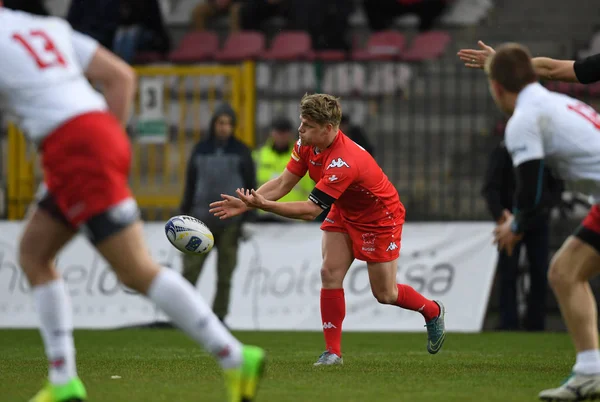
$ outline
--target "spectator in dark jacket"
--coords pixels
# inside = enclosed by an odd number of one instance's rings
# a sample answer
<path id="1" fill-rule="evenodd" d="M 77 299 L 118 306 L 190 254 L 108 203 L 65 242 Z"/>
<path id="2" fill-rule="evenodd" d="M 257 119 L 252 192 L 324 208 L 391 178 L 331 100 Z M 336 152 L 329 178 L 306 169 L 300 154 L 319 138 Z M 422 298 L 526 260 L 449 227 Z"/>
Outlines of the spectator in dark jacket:
<path id="1" fill-rule="evenodd" d="M 194 148 L 188 163 L 185 189 L 181 207 L 181 213 L 195 217 L 203 221 L 212 230 L 215 240 L 215 246 L 218 250 L 217 275 L 217 290 L 213 305 L 214 312 L 223 322 L 228 312 L 232 276 L 237 263 L 238 245 L 241 233 L 241 225 L 245 215 L 225 220 L 220 220 L 209 213 L 209 204 L 224 194 L 234 193 L 237 188 L 256 188 L 255 168 L 250 149 L 242 142 L 234 137 L 236 118 L 235 112 L 227 103 L 217 108 L 211 122 L 208 138 L 198 143 Z M 207 255 L 184 255 L 183 260 L 183 276 L 195 286 L 201 272 Z"/>
<path id="2" fill-rule="evenodd" d="M 156 52 L 165 55 L 170 51 L 171 45 L 171 40 L 165 24 L 161 9 L 158 0 L 121 0 L 120 10 L 119 27 L 115 35 L 113 46 L 113 51 L 128 63 L 133 63 L 138 52 Z"/>
<path id="3" fill-rule="evenodd" d="M 209 0 L 198 3 L 192 12 L 192 24 L 194 29 L 200 31 L 204 31 L 213 19 L 220 16 L 227 15 L 229 16 L 229 28 L 230 32 L 236 32 L 240 30 L 240 10 L 242 2 L 241 0 Z"/>
<path id="4" fill-rule="evenodd" d="M 449 0 L 363 0 L 364 7 L 370 29 L 374 31 L 380 31 L 388 29 L 392 26 L 394 19 L 406 14 L 413 14 L 418 16 L 419 20 L 418 30 L 422 32 L 432 30 L 435 23 L 442 15 L 448 6 Z"/>
<path id="5" fill-rule="evenodd" d="M 512 255 L 508 256 L 504 251 L 500 252 L 498 257 L 497 268 L 499 283 L 500 330 L 516 330 L 520 329 L 517 299 L 517 289 L 520 251 L 521 245 L 525 245 L 529 266 L 530 285 L 527 297 L 527 310 L 524 322 L 524 329 L 531 331 L 542 331 L 545 327 L 547 289 L 547 275 L 549 255 L 549 221 L 551 209 L 559 204 L 564 187 L 563 182 L 555 177 L 550 170 L 545 169 L 544 173 L 543 190 L 541 203 L 545 206 L 545 211 L 531 229 L 525 232 L 522 241 L 516 245 Z M 516 187 L 516 181 L 511 157 L 502 141 L 493 151 L 490 156 L 482 192 L 491 215 L 498 224 L 504 221 L 506 213 L 513 210 L 513 198 Z"/>
<path id="6" fill-rule="evenodd" d="M 374 148 L 361 127 L 356 125 L 351 124 L 348 116 L 343 114 L 340 126 L 341 131 L 345 134 L 351 139 L 359 145 L 363 147 L 368 153 L 374 156 Z"/>
<path id="7" fill-rule="evenodd" d="M 108 49 L 112 49 L 114 37 L 119 24 L 120 16 L 120 0 L 72 0 L 66 19 L 72 26 L 75 30 L 88 35 L 95 39 Z"/>

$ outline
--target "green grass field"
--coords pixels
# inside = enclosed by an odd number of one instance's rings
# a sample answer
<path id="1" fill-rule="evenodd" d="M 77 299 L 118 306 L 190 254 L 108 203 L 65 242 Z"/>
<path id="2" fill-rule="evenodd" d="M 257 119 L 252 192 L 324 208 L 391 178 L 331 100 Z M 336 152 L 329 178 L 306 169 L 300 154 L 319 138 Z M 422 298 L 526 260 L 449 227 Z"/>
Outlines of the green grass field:
<path id="1" fill-rule="evenodd" d="M 443 350 L 437 355 L 428 355 L 425 346 L 425 334 L 387 333 L 348 333 L 344 335 L 344 367 L 312 367 L 323 348 L 322 334 L 318 333 L 270 332 L 237 332 L 237 336 L 244 342 L 264 346 L 269 353 L 270 359 L 258 401 L 323 402 L 452 401 L 536 401 L 539 390 L 558 385 L 567 376 L 574 361 L 574 353 L 567 335 L 561 333 L 533 334 L 517 333 L 449 334 Z M 200 401 L 223 401 L 224 395 L 220 372 L 213 360 L 185 336 L 174 330 L 139 329 L 111 331 L 76 331 L 79 374 L 87 386 L 91 401 L 105 402 Z M 37 391 L 45 378 L 46 366 L 40 337 L 36 331 L 10 330 L 0 332 L 0 402 L 26 401 Z"/>

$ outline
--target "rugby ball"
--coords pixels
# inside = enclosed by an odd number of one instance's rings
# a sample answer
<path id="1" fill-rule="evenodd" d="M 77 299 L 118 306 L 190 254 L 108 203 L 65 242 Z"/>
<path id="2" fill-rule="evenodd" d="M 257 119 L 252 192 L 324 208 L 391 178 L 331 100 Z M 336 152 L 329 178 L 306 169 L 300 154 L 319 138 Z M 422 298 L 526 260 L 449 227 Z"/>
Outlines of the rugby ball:
<path id="1" fill-rule="evenodd" d="M 214 238 L 210 229 L 201 221 L 193 217 L 183 215 L 179 215 L 169 219 L 165 226 L 165 233 L 167 238 L 172 245 L 180 251 L 187 254 L 204 254 L 210 251 L 214 245 Z"/>

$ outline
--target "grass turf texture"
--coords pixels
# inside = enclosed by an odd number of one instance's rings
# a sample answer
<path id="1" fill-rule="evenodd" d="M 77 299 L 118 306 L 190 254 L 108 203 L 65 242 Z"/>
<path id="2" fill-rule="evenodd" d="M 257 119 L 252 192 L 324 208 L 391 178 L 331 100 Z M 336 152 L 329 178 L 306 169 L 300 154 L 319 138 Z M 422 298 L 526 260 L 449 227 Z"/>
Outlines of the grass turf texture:
<path id="1" fill-rule="evenodd" d="M 540 390 L 558 385 L 568 375 L 574 361 L 574 351 L 566 334 L 553 333 L 537 334 L 515 333 L 448 334 L 443 350 L 435 356 L 426 352 L 426 334 L 388 333 L 346 333 L 343 338 L 344 366 L 312 367 L 323 348 L 322 334 L 297 332 L 235 332 L 240 341 L 265 347 L 270 357 L 265 378 L 260 388 L 259 401 L 286 402 L 325 401 L 329 402 L 382 401 L 535 401 Z M 138 329 L 110 331 L 75 331 L 79 374 L 86 385 L 91 401 L 151 402 L 156 401 L 224 401 L 224 389 L 219 368 L 210 357 L 179 331 Z M 36 330 L 2 330 L 0 334 L 0 401 L 27 401 L 41 386 L 47 374 L 41 340 Z"/>

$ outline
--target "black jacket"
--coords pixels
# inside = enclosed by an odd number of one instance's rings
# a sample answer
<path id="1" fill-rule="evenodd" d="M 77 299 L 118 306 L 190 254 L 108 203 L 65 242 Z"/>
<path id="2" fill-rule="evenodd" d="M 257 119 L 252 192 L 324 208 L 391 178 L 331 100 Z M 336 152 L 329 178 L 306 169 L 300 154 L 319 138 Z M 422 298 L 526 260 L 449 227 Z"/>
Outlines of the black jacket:
<path id="1" fill-rule="evenodd" d="M 505 145 L 503 140 L 491 153 L 485 175 L 485 180 L 482 190 L 482 194 L 485 199 L 490 213 L 496 222 L 502 215 L 502 211 L 506 209 L 512 212 L 514 204 L 514 199 L 516 187 L 516 179 L 513 165 L 511 157 Z M 548 211 L 560 202 L 562 192 L 564 191 L 564 185 L 563 181 L 555 177 L 549 169 L 545 167 L 544 178 L 544 187 L 542 195 L 542 206 Z"/>
<path id="2" fill-rule="evenodd" d="M 229 105 L 225 104 L 217 109 L 211 121 L 209 135 L 206 140 L 201 141 L 194 147 L 188 163 L 184 194 L 180 208 L 182 214 L 191 215 L 201 220 L 212 228 L 222 227 L 231 224 L 239 224 L 244 217 L 237 217 L 225 220 L 220 220 L 208 212 L 210 202 L 221 200 L 220 194 L 227 194 L 235 196 L 236 188 L 256 189 L 256 178 L 255 167 L 250 150 L 244 143 L 233 136 L 229 137 L 225 142 L 219 141 L 214 134 L 214 123 L 217 117 L 225 114 L 231 116 L 235 125 L 235 113 Z"/>

